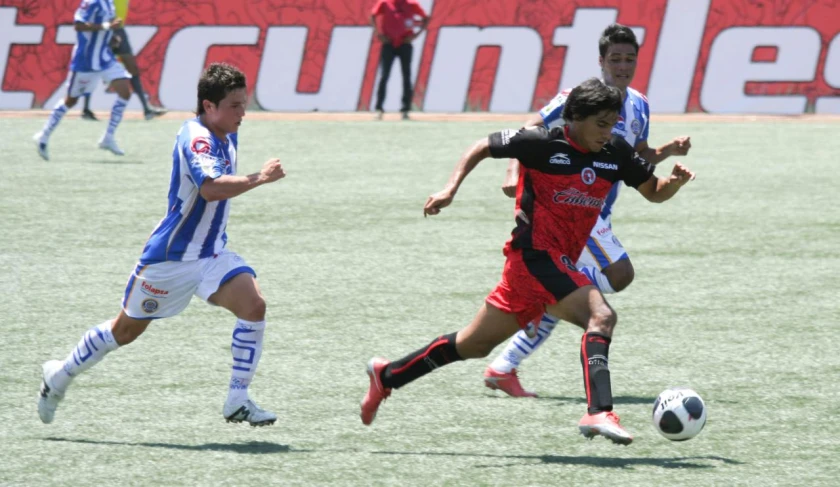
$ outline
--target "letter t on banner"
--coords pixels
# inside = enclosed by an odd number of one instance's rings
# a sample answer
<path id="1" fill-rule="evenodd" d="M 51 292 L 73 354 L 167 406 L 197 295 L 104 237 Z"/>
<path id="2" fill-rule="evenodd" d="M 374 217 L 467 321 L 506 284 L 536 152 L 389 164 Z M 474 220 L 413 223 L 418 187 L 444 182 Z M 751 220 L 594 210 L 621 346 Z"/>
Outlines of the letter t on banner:
<path id="1" fill-rule="evenodd" d="M 16 25 L 17 8 L 1 7 L 0 12 L 0 106 L 4 109 L 33 109 L 34 92 L 7 92 L 2 90 L 2 82 L 5 78 L 12 44 L 41 44 L 45 28 L 40 25 Z"/>

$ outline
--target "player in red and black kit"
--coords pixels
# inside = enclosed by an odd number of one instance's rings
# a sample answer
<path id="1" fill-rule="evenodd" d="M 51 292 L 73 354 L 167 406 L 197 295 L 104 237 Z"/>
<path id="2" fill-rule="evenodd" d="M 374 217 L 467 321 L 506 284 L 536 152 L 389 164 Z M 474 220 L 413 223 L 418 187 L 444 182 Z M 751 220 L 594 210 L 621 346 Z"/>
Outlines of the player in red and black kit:
<path id="1" fill-rule="evenodd" d="M 548 130 L 543 127 L 498 132 L 476 142 L 457 165 L 445 189 L 431 196 L 424 207 L 424 215 L 435 215 L 451 203 L 461 183 L 477 164 L 488 157 L 518 159 L 525 171 L 520 177 L 516 200 L 516 226 L 503 251 L 507 258 L 501 279 L 470 324 L 458 332 L 438 337 L 430 344 L 396 361 L 374 358 L 367 364 L 371 387 L 361 403 L 361 417 L 364 425 L 372 422 L 381 403 L 392 391 L 444 365 L 465 359 L 485 357 L 498 345 L 546 311 L 585 330 L 581 344 L 581 356 L 588 410 L 579 423 L 580 433 L 589 438 L 600 434 L 617 443 L 629 444 L 633 438 L 621 425 L 613 409 L 608 356 L 616 315 L 599 290 L 573 265 L 584 247 L 604 200 L 615 182 L 623 181 L 652 202 L 663 202 L 671 197 L 695 175 L 678 163 L 668 178 L 653 176 L 653 166 L 640 157 L 624 140 L 611 134 L 623 102 L 620 91 L 592 78 L 570 91 L 563 113 L 567 126 Z"/>

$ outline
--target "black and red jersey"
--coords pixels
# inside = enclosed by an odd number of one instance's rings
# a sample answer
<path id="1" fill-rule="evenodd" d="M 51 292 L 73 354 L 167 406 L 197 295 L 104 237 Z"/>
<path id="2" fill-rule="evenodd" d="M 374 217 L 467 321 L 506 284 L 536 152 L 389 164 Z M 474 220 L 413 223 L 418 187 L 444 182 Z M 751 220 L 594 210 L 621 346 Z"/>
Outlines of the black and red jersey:
<path id="1" fill-rule="evenodd" d="M 510 249 L 535 249 L 568 256 L 572 262 L 577 261 L 596 222 L 602 206 L 613 184 L 619 181 L 636 188 L 653 177 L 654 167 L 638 155 L 622 137 L 615 136 L 596 154 L 580 147 L 568 138 L 567 127 L 548 129 L 540 126 L 526 129 L 500 131 L 489 136 L 490 157 L 519 159 L 521 166 L 516 201 L 516 227 L 505 247 L 506 252 Z"/>

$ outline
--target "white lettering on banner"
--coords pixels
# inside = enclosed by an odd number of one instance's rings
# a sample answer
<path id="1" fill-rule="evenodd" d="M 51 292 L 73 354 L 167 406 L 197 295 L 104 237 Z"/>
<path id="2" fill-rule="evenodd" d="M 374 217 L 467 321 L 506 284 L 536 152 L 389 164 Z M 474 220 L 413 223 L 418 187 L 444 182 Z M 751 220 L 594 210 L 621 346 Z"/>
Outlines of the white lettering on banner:
<path id="1" fill-rule="evenodd" d="M 700 97 L 701 106 L 709 113 L 804 114 L 807 102 L 806 95 L 780 95 L 766 96 L 745 94 L 745 83 L 777 81 L 786 82 L 798 82 L 811 81 L 815 78 L 821 47 L 820 34 L 811 27 L 737 27 L 724 30 L 717 36 L 711 47 Z M 753 62 L 752 57 L 755 47 L 772 46 L 778 48 L 775 62 Z"/>
<path id="2" fill-rule="evenodd" d="M 402 87 L 402 76 L 400 70 L 399 60 L 397 59 L 392 67 L 391 75 L 386 86 L 386 95 L 383 106 L 384 110 L 390 112 L 398 111 L 401 107 Z M 413 53 L 411 65 L 411 76 L 412 86 L 416 86 L 416 82 L 427 35 L 427 31 L 424 30 L 422 34 L 415 39 L 412 43 L 413 47 Z M 376 101 L 376 91 L 378 88 L 381 76 L 381 70 L 380 65 L 377 65 L 376 76 L 373 89 L 373 96 L 371 96 L 369 108 L 374 110 Z M 434 4 L 434 0 L 419 0 L 418 2 L 427 14 L 431 17 Z M 380 43 L 378 40 L 374 40 L 374 45 L 378 47 Z"/>
<path id="3" fill-rule="evenodd" d="M 663 20 L 655 53 L 647 94 L 652 111 L 660 113 L 682 113 L 686 111 L 691 93 L 697 62 L 701 51 L 707 18 L 710 8 L 711 0 L 669 0 Z M 645 56 L 651 56 L 649 51 Z"/>
<path id="4" fill-rule="evenodd" d="M 2 84 L 8 63 L 10 51 L 13 44 L 41 44 L 44 32 L 44 27 L 39 25 L 24 26 L 16 24 L 17 8 L 11 7 L 0 7 L 0 109 L 29 109 L 33 106 L 34 93 L 30 91 L 24 92 L 7 92 L 2 89 Z"/>
<path id="5" fill-rule="evenodd" d="M 828 46 L 824 69 L 824 77 L 827 84 L 833 88 L 840 90 L 840 33 L 836 35 Z M 830 97 L 829 96 L 817 98 L 815 109 L 816 113 L 831 114 L 840 114 L 840 96 Z"/>
<path id="6" fill-rule="evenodd" d="M 158 30 L 157 26 L 126 26 L 125 30 L 130 40 L 133 52 L 137 54 L 144 48 Z M 110 110 L 117 96 L 117 93 L 107 93 L 107 85 L 97 82 L 91 96 L 90 106 L 91 110 Z M 76 32 L 73 25 L 61 25 L 56 30 L 56 44 L 75 44 L 77 39 Z M 52 109 L 58 102 L 67 96 L 67 84 L 63 81 L 44 103 L 43 108 Z M 142 110 L 142 105 L 137 97 L 132 96 L 127 106 L 128 110 Z"/>
<path id="7" fill-rule="evenodd" d="M 298 93 L 297 86 L 304 55 L 307 27 L 273 27 L 268 30 L 255 90 L 256 100 L 263 109 L 277 111 L 355 111 L 358 106 L 372 32 L 371 27 L 334 27 L 323 70 L 319 93 Z"/>
<path id="8" fill-rule="evenodd" d="M 602 33 L 605 28 L 616 21 L 618 10 L 607 8 L 578 8 L 575 13 L 571 26 L 557 27 L 554 31 L 552 41 L 553 46 L 566 46 L 566 52 L 563 64 L 561 80 L 557 92 L 576 86 L 589 77 L 601 77 L 601 69 L 598 62 L 600 52 L 592 47 L 598 45 Z M 645 29 L 641 27 L 631 27 L 641 47 L 645 36 Z"/>
<path id="9" fill-rule="evenodd" d="M 183 28 L 172 36 L 167 49 L 160 80 L 159 98 L 164 106 L 171 110 L 184 110 L 191 111 L 196 109 L 196 85 L 204 68 L 207 51 L 212 45 L 256 45 L 259 38 L 260 28 L 256 26 L 193 26 Z"/>
<path id="10" fill-rule="evenodd" d="M 542 39 L 537 31 L 528 27 L 491 27 L 485 28 L 465 27 L 442 27 L 439 32 L 423 105 L 424 111 L 437 112 L 460 112 L 464 111 L 477 50 L 481 46 L 501 46 L 501 52 L 489 107 L 490 112 L 525 112 L 530 111 L 543 51 Z"/>

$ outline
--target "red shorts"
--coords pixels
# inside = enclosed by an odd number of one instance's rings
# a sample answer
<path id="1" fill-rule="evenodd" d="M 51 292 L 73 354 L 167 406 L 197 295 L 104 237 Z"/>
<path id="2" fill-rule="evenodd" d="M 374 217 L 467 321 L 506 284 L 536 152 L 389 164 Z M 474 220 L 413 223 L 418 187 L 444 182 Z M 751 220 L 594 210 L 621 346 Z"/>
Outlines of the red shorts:
<path id="1" fill-rule="evenodd" d="M 501 281 L 486 299 L 487 303 L 505 312 L 516 314 L 519 325 L 524 328 L 530 323 L 540 318 L 548 305 L 558 302 L 579 288 L 592 284 L 588 277 L 576 269 L 571 259 L 565 256 L 552 257 L 547 251 L 528 249 L 524 250 L 512 250 L 508 252 Z"/>

